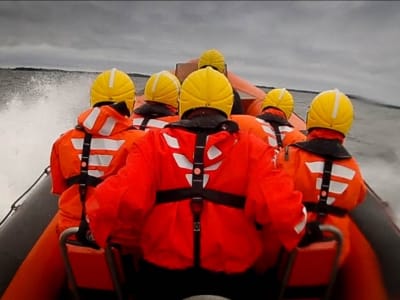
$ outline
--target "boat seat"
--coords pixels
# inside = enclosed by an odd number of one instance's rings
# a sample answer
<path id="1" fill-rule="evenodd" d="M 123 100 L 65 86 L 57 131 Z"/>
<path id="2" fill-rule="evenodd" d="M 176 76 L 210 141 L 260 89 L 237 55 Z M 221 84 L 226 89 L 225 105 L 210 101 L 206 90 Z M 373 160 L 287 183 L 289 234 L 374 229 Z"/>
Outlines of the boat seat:
<path id="1" fill-rule="evenodd" d="M 120 300 L 124 299 L 123 286 L 125 280 L 123 270 L 121 257 L 117 246 L 109 244 L 106 248 L 100 248 L 98 249 L 88 246 L 82 244 L 75 239 L 75 235 L 78 231 L 79 227 L 72 227 L 63 231 L 59 239 L 63 259 L 66 270 L 70 288 L 75 299 L 82 299 L 82 291 L 87 290 L 112 292 Z"/>
<path id="2" fill-rule="evenodd" d="M 339 258 L 342 250 L 343 240 L 342 233 L 336 227 L 329 225 L 319 225 L 324 237 L 323 240 L 314 242 L 304 247 L 299 246 L 289 253 L 284 253 L 281 258 L 278 269 L 278 278 L 280 285 L 278 299 L 305 299 L 309 300 L 313 299 L 329 299 L 335 282 L 337 273 L 339 266 Z"/>

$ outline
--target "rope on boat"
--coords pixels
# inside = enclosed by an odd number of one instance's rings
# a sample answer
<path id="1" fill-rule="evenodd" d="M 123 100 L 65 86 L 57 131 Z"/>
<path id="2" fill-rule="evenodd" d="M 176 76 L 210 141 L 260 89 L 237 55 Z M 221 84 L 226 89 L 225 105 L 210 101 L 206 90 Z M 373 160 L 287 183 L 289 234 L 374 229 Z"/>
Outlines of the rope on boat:
<path id="1" fill-rule="evenodd" d="M 40 175 L 27 190 L 18 197 L 11 205 L 11 207 L 9 211 L 3 218 L 0 222 L 0 226 L 4 223 L 13 212 L 16 211 L 21 204 L 19 204 L 19 202 L 28 192 L 32 190 L 34 186 L 38 183 L 43 176 L 49 175 L 50 171 L 50 166 L 47 166 L 44 170 Z"/>

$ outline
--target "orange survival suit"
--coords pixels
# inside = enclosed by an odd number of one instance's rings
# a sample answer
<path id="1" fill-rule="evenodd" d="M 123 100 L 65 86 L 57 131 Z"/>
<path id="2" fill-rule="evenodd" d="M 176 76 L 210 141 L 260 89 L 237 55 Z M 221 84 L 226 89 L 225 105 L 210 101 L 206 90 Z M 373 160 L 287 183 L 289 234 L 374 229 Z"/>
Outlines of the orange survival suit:
<path id="1" fill-rule="evenodd" d="M 144 135 L 143 131 L 133 129 L 131 121 L 129 118 L 121 114 L 110 105 L 106 105 L 98 107 L 90 108 L 79 115 L 77 122 L 77 126 L 61 135 L 54 143 L 52 148 L 50 162 L 52 182 L 52 192 L 59 195 L 59 217 L 57 231 L 59 235 L 66 228 L 79 225 L 81 219 L 82 209 L 79 187 L 79 180 L 81 172 L 81 163 L 84 140 L 88 141 L 90 145 L 89 149 L 87 198 L 91 196 L 94 187 L 105 178 L 110 175 L 116 173 L 119 168 L 124 164 L 129 148 L 133 142 Z"/>
<path id="2" fill-rule="evenodd" d="M 344 138 L 342 134 L 328 129 L 319 128 L 315 128 L 307 135 L 307 141 L 293 144 L 288 146 L 279 155 L 278 161 L 289 174 L 294 178 L 296 189 L 302 191 L 303 195 L 303 200 L 308 212 L 308 223 L 317 220 L 318 216 L 318 212 L 326 212 L 322 218 L 321 223 L 332 224 L 341 230 L 344 239 L 343 244 L 343 249 L 339 264 L 342 264 L 350 251 L 349 228 L 349 219 L 348 212 L 354 208 L 363 201 L 366 195 L 366 187 L 359 167 L 356 161 L 343 146 L 343 142 Z M 329 193 L 321 189 L 321 184 L 328 185 Z"/>
<path id="3" fill-rule="evenodd" d="M 144 259 L 152 264 L 165 268 L 178 270 L 198 266 L 207 270 L 229 273 L 239 273 L 250 269 L 261 253 L 262 241 L 255 224 L 273 226 L 283 245 L 288 249 L 295 247 L 304 233 L 305 217 L 305 210 L 301 203 L 301 193 L 294 190 L 292 178 L 274 166 L 275 150 L 248 132 L 238 131 L 237 124 L 227 119 L 217 120 L 212 128 L 202 126 L 201 118 L 174 122 L 159 131 L 148 131 L 140 143 L 135 143 L 125 165 L 117 175 L 108 178 L 97 186 L 94 197 L 88 200 L 87 212 L 93 235 L 100 246 L 104 246 L 106 241 L 112 233 L 118 231 L 118 223 L 122 222 L 130 232 L 139 236 Z"/>

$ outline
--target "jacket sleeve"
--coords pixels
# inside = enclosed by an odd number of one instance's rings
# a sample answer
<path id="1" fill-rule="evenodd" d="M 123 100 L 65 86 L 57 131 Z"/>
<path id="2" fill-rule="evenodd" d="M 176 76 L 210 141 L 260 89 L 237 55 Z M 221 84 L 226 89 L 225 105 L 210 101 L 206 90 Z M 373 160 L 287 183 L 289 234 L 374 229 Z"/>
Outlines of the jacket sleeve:
<path id="1" fill-rule="evenodd" d="M 62 174 L 59 157 L 58 147 L 58 143 L 56 142 L 55 142 L 52 147 L 50 158 L 50 166 L 52 183 L 52 187 L 51 192 L 55 194 L 59 195 L 67 189 L 66 181 L 63 175 Z"/>
<path id="2" fill-rule="evenodd" d="M 153 179 L 153 172 L 157 167 L 148 164 L 155 161 L 152 157 L 154 150 L 142 149 L 138 144 L 134 144 L 127 158 L 126 163 L 118 172 L 117 174 L 109 177 L 96 187 L 94 194 L 87 202 L 87 213 L 90 226 L 94 237 L 99 246 L 104 247 L 109 237 L 116 235 L 139 235 L 141 227 L 146 216 L 154 203 L 155 195 Z"/>
<path id="3" fill-rule="evenodd" d="M 262 149 L 256 150 L 261 153 L 254 163 L 254 167 L 252 172 L 253 176 L 248 188 L 247 210 L 254 215 L 257 223 L 267 226 L 276 234 L 285 248 L 289 250 L 293 249 L 298 243 L 304 234 L 306 222 L 306 210 L 302 203 L 302 192 L 295 190 L 292 178 L 281 169 L 276 166 L 276 155 L 273 148 L 267 146 Z"/>

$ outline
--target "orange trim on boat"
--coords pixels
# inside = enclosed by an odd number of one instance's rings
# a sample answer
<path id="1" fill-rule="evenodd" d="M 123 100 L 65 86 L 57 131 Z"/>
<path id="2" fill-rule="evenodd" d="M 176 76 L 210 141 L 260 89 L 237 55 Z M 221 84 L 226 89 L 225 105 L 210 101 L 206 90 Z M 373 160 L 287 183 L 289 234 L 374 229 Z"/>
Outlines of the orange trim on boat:
<path id="1" fill-rule="evenodd" d="M 1 300 L 15 300 L 19 299 L 42 300 L 55 300 L 59 299 L 60 293 L 66 282 L 66 275 L 62 259 L 58 241 L 58 236 L 56 233 L 57 213 L 29 253 L 19 268 L 2 297 Z"/>

